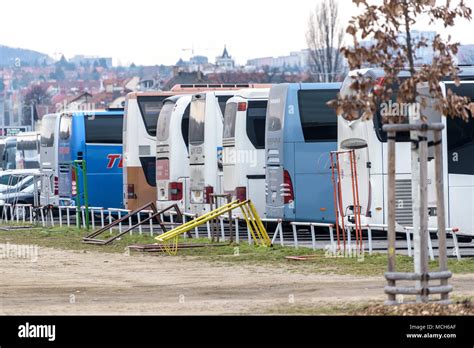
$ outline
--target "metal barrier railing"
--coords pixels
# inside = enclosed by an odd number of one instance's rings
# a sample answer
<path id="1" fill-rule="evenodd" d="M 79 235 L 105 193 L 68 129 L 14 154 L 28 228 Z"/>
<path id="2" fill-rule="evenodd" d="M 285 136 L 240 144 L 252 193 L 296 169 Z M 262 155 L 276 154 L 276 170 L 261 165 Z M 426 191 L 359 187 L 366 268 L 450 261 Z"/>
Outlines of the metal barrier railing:
<path id="1" fill-rule="evenodd" d="M 2 214 L 0 214 L 0 224 L 23 223 L 33 224 L 37 222 L 43 227 L 68 226 L 75 226 L 78 222 L 77 206 L 51 206 L 35 207 L 31 204 L 11 204 L 7 203 L 2 206 Z M 331 250 L 336 250 L 337 244 L 335 237 L 335 223 L 290 222 L 291 230 L 285 237 L 282 219 L 262 218 L 262 222 L 276 224 L 271 240 L 272 244 L 278 241 L 281 246 L 292 246 L 297 249 L 304 244 L 300 237 L 299 228 L 304 228 L 309 230 L 311 238 L 310 245 L 314 251 L 318 248 L 315 229 L 317 227 L 327 228 Z M 127 214 L 131 211 L 124 209 L 97 207 L 89 207 L 90 221 L 93 229 L 107 225 Z M 141 236 L 147 230 L 150 236 L 154 236 L 158 233 L 162 233 L 162 229 L 149 218 L 154 214 L 151 210 L 143 210 L 137 216 L 138 223 L 137 231 L 133 230 L 129 233 L 138 232 Z M 373 253 L 373 231 L 387 231 L 387 224 L 363 224 L 360 229 L 367 232 L 367 248 L 364 243 L 364 248 L 371 256 Z M 458 239 L 458 231 L 454 228 L 447 228 L 446 233 L 452 236 L 453 244 L 452 255 L 461 261 L 461 251 Z M 241 224 L 244 220 L 238 216 L 233 215 L 234 227 L 234 241 L 240 244 L 242 236 Z M 412 227 L 404 227 L 407 255 L 412 258 L 413 254 Z M 211 229 L 208 222 L 203 228 L 196 227 L 193 234 L 195 238 L 206 237 L 211 240 Z M 110 233 L 114 229 L 121 233 L 125 227 L 129 228 L 134 225 L 130 217 L 126 222 L 124 221 L 111 228 Z M 226 240 L 229 232 L 224 228 L 227 217 L 219 217 L 221 239 Z M 177 213 L 173 211 L 168 211 L 161 215 L 162 220 L 168 220 L 173 226 Z M 348 246 L 351 246 L 351 232 L 354 232 L 355 224 L 346 223 L 346 230 Z M 427 243 L 430 260 L 435 260 L 433 243 L 430 235 L 428 235 Z M 198 215 L 186 212 L 182 214 L 183 223 L 195 219 Z M 80 210 L 82 227 L 85 228 L 85 210 L 82 206 Z M 250 246 L 252 242 L 251 234 L 247 227 L 246 239 Z M 149 221 L 146 225 L 139 223 L 147 217 Z M 436 233 L 437 228 L 428 228 L 429 232 Z M 53 210 L 57 210 L 57 219 L 55 219 Z M 307 240 L 303 246 L 308 247 Z"/>

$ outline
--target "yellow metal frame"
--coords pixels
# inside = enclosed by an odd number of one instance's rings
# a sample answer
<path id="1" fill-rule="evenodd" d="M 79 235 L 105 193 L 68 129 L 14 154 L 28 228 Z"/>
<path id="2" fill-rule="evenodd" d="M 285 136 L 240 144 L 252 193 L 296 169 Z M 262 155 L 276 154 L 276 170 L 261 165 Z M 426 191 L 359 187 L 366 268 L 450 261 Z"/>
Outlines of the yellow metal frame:
<path id="1" fill-rule="evenodd" d="M 237 200 L 220 207 L 214 210 L 177 227 L 154 238 L 158 241 L 164 243 L 172 241 L 171 242 L 175 244 L 169 248 L 170 254 L 175 254 L 177 251 L 177 244 L 178 236 L 194 229 L 233 210 L 240 208 L 242 212 L 252 237 L 256 245 L 261 246 L 271 246 L 271 240 L 251 200 L 241 201 Z"/>

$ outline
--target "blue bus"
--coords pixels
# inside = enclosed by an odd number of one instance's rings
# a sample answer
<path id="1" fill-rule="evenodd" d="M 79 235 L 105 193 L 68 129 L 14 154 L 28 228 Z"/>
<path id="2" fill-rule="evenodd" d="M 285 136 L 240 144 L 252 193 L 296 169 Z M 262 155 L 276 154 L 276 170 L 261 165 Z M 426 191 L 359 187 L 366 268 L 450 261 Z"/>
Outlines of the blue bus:
<path id="1" fill-rule="evenodd" d="M 76 179 L 72 164 L 76 160 L 86 160 L 89 206 L 108 208 L 123 208 L 122 186 L 123 182 L 123 160 L 122 155 L 123 145 L 123 110 L 109 110 L 110 111 L 64 113 L 60 115 L 58 143 L 58 169 L 59 175 L 58 192 L 60 205 L 74 204 L 76 193 L 73 189 L 73 184 L 78 184 L 82 187 L 83 180 L 81 173 Z M 81 205 L 84 203 L 81 196 Z"/>
<path id="2" fill-rule="evenodd" d="M 271 89 L 268 103 L 265 134 L 266 140 L 265 160 L 266 164 L 266 217 L 281 219 L 285 221 L 312 222 L 320 222 L 333 223 L 335 219 L 334 211 L 333 188 L 331 179 L 330 152 L 337 150 L 337 117 L 335 111 L 327 106 L 327 102 L 335 98 L 341 87 L 340 83 L 295 83 L 274 85 Z"/>

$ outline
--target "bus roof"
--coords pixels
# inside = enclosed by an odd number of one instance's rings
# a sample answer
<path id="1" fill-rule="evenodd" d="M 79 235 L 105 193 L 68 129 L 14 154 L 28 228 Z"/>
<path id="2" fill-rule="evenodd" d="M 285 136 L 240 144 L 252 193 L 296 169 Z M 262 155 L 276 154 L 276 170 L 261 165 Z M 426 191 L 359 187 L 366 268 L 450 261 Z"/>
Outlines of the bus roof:
<path id="1" fill-rule="evenodd" d="M 157 96 L 172 96 L 180 94 L 192 94 L 206 91 L 233 90 L 237 90 L 245 88 L 270 88 L 273 84 L 178 84 L 173 87 L 170 91 L 159 91 L 137 92 L 131 92 L 127 94 L 126 99 L 128 100 L 133 99 L 137 99 L 138 96 L 152 97 Z"/>
<path id="2" fill-rule="evenodd" d="M 341 88 L 343 83 L 339 82 L 332 82 L 328 83 L 287 83 L 276 85 L 273 86 L 278 86 L 287 85 L 289 89 L 296 90 L 301 90 L 299 89 L 305 90 L 330 89 L 328 90 L 334 89 L 336 90 Z"/>
<path id="3" fill-rule="evenodd" d="M 191 96 L 191 94 L 179 94 L 181 95 L 176 95 L 166 98 L 163 102 L 163 104 L 167 102 L 170 102 L 175 103 L 181 98 L 187 96 Z"/>
<path id="4" fill-rule="evenodd" d="M 383 68 L 366 68 L 364 69 L 358 69 L 350 71 L 348 75 L 350 77 L 354 77 L 359 73 L 363 75 L 370 74 L 375 78 L 386 76 Z M 474 65 L 466 66 L 462 65 L 458 67 L 459 71 L 458 73 L 459 77 L 463 77 L 474 78 Z M 408 68 L 400 71 L 399 77 L 409 77 L 410 74 Z M 420 68 L 414 68 L 417 70 Z"/>
<path id="5" fill-rule="evenodd" d="M 256 89 L 243 89 L 236 92 L 234 97 L 240 97 L 244 99 L 261 99 L 268 98 L 269 94 L 270 88 L 260 88 Z"/>
<path id="6" fill-rule="evenodd" d="M 232 90 L 246 88 L 270 88 L 272 84 L 179 84 L 172 87 L 171 91 L 180 91 L 178 92 L 187 91 L 192 91 L 208 89 L 210 90 L 219 89 L 223 89 Z"/>
<path id="7" fill-rule="evenodd" d="M 75 116 L 79 116 L 92 115 L 90 114 L 101 116 L 108 116 L 121 115 L 125 114 L 123 109 L 118 109 L 116 110 L 96 110 L 78 111 L 66 112 L 62 114 L 66 114 Z"/>

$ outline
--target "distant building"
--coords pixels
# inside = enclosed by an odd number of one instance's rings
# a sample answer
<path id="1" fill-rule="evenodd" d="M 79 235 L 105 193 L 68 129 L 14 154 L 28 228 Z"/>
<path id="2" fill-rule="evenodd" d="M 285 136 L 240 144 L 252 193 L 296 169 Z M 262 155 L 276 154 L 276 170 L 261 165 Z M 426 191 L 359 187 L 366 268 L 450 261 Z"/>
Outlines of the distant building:
<path id="1" fill-rule="evenodd" d="M 221 56 L 216 57 L 216 64 L 217 68 L 221 68 L 225 70 L 233 70 L 235 67 L 235 62 L 232 58 L 228 52 L 226 47 L 224 47 L 224 50 Z"/>
<path id="2" fill-rule="evenodd" d="M 415 50 L 415 65 L 427 64 L 431 64 L 433 57 L 433 52 L 432 43 L 436 36 L 436 31 L 424 31 L 412 30 L 411 33 L 412 42 L 417 43 L 422 41 L 420 40 L 426 40 L 427 44 L 427 47 L 421 47 Z M 361 46 L 369 47 L 376 44 L 376 40 L 367 40 L 361 42 Z M 405 33 L 399 33 L 397 41 L 401 44 L 405 44 L 406 38 Z"/>
<path id="3" fill-rule="evenodd" d="M 171 78 L 169 80 L 165 81 L 162 87 L 163 90 L 170 90 L 174 86 L 178 84 L 203 84 L 208 83 L 208 78 L 200 71 L 190 72 L 186 72 L 176 69 L 174 73 L 176 74 Z"/>
<path id="4" fill-rule="evenodd" d="M 306 70 L 308 66 L 309 52 L 308 48 L 300 51 L 290 52 L 290 54 L 286 56 L 272 57 L 266 57 L 251 59 L 247 61 L 247 66 L 254 67 L 258 69 L 266 68 L 284 70 L 289 69 Z"/>
<path id="5" fill-rule="evenodd" d="M 210 62 L 208 62 L 208 58 L 205 56 L 196 55 L 196 56 L 191 57 L 190 62 L 191 65 L 206 65 Z"/>

